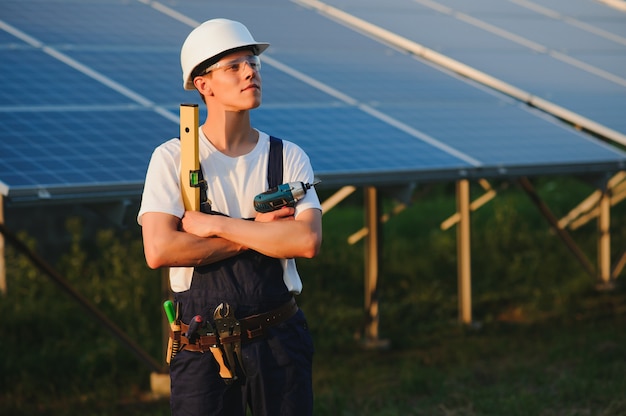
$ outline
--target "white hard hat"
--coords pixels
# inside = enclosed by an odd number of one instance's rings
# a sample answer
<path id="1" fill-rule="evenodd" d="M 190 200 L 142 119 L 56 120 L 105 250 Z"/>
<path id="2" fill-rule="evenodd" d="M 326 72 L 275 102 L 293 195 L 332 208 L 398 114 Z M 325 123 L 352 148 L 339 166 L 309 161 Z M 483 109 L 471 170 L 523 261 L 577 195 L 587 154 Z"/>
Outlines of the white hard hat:
<path id="1" fill-rule="evenodd" d="M 206 21 L 194 29 L 187 37 L 181 49 L 181 63 L 183 75 L 183 87 L 187 90 L 191 90 L 195 89 L 191 75 L 193 70 L 200 64 L 212 58 L 217 58 L 216 61 L 226 52 L 241 48 L 250 47 L 257 56 L 269 47 L 269 43 L 256 42 L 246 27 L 242 23 L 226 19 L 220 18 Z"/>

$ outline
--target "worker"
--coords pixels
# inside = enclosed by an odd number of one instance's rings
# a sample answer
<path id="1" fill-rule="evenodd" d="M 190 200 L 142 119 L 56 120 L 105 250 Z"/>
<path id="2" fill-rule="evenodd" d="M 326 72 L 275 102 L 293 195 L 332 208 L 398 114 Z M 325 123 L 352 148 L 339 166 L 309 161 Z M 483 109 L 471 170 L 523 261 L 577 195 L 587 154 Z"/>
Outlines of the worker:
<path id="1" fill-rule="evenodd" d="M 313 344 L 304 315 L 293 299 L 303 289 L 294 258 L 312 258 L 319 253 L 322 239 L 321 206 L 314 187 L 294 206 L 285 206 L 272 212 L 258 213 L 254 210 L 253 198 L 270 187 L 269 176 L 276 176 L 276 165 L 282 170 L 282 182 L 313 183 L 314 174 L 309 158 L 303 150 L 293 142 L 273 138 L 251 125 L 250 112 L 261 104 L 262 91 L 260 55 L 270 44 L 256 41 L 241 22 L 220 18 L 206 21 L 191 31 L 181 47 L 181 61 L 184 89 L 198 91 L 207 109 L 206 119 L 199 128 L 199 147 L 201 174 L 205 182 L 203 212 L 185 211 L 180 186 L 180 140 L 174 138 L 158 146 L 153 152 L 147 172 L 138 221 L 142 228 L 145 257 L 149 268 L 170 267 L 170 285 L 183 329 L 198 315 L 210 322 L 219 312 L 235 319 L 229 321 L 231 333 L 238 334 L 230 351 L 224 351 L 223 359 L 235 375 L 228 380 L 221 375 L 219 361 L 191 334 L 182 334 L 181 349 L 170 362 L 172 415 L 245 415 L 248 407 L 253 415 L 311 415 L 313 406 L 312 383 Z M 278 149 L 279 164 L 270 161 L 271 148 Z"/>

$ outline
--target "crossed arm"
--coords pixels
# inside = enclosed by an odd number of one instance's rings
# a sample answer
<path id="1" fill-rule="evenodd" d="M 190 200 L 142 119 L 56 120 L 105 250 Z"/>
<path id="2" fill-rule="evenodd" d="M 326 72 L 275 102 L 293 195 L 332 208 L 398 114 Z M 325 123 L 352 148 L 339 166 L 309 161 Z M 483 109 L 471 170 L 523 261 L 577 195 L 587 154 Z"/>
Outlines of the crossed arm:
<path id="1" fill-rule="evenodd" d="M 248 249 L 252 249 L 268 256 L 277 258 L 314 257 L 319 251 L 322 239 L 321 212 L 317 209 L 307 209 L 294 218 L 294 208 L 285 207 L 273 212 L 260 214 L 252 221 L 190 211 L 186 212 L 182 220 L 170 214 L 151 212 L 142 215 L 142 230 L 146 260 L 150 268 L 166 267 L 191 267 L 211 263 L 228 258 Z"/>

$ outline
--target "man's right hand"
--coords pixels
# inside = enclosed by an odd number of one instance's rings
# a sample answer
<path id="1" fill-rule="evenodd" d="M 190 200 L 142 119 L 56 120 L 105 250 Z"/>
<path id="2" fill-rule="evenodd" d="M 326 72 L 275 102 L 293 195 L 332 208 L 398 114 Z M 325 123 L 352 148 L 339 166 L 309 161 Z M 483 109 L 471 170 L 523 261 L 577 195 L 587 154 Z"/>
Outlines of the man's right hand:
<path id="1" fill-rule="evenodd" d="M 254 221 L 261 222 L 269 222 L 279 220 L 294 220 L 295 208 L 293 207 L 285 206 L 277 210 L 265 213 L 257 213 Z"/>

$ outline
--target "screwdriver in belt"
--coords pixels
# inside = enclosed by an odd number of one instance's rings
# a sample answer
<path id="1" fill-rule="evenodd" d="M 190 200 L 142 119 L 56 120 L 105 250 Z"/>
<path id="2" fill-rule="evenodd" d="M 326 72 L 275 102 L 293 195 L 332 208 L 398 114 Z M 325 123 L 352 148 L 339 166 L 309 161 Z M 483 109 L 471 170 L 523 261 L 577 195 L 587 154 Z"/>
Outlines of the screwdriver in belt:
<path id="1" fill-rule="evenodd" d="M 174 306 L 172 300 L 168 300 L 164 302 L 163 306 L 171 328 L 173 334 L 169 337 L 168 346 L 166 357 L 167 364 L 170 364 L 171 359 L 177 354 L 179 347 L 179 341 L 174 339 L 175 333 L 181 330 L 180 324 L 176 322 L 176 316 Z"/>

